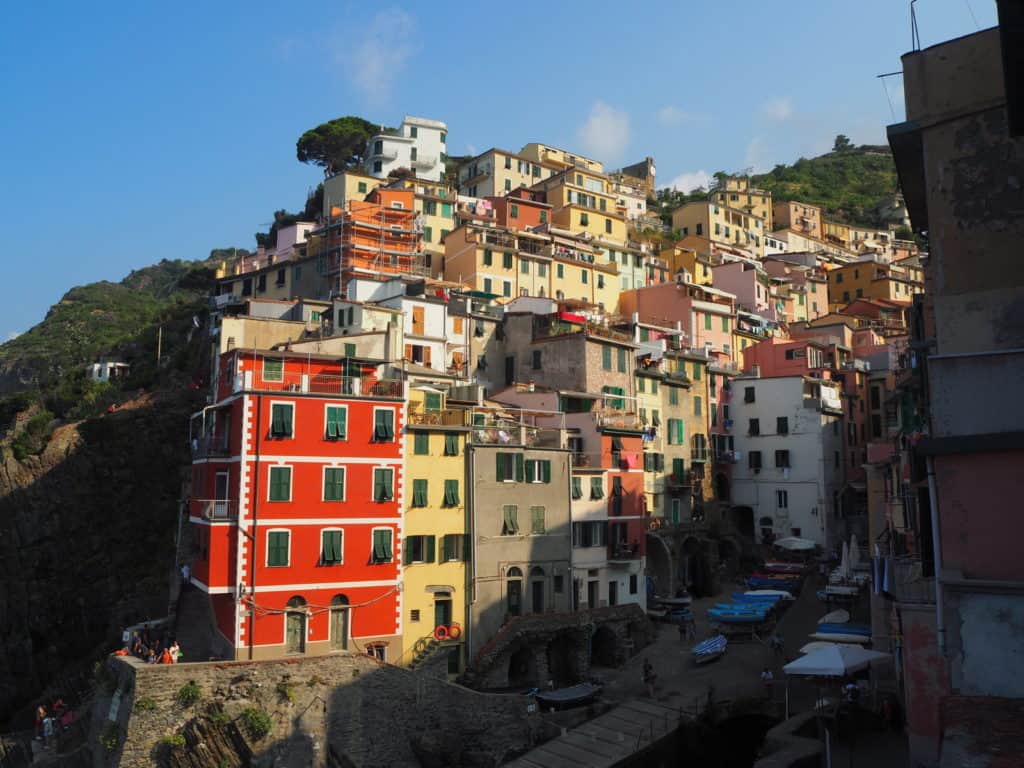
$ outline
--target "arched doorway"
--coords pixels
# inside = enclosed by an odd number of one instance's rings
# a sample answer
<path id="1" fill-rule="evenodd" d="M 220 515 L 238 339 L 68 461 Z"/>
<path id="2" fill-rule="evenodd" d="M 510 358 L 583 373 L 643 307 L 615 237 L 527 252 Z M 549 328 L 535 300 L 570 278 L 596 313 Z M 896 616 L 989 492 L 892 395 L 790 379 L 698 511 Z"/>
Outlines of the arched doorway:
<path id="1" fill-rule="evenodd" d="M 646 533 L 647 573 L 652 582 L 653 594 L 668 596 L 673 594 L 673 577 L 672 558 L 668 546 L 662 538 L 652 533 Z"/>
<path id="2" fill-rule="evenodd" d="M 349 600 L 344 594 L 334 595 L 331 601 L 329 629 L 330 644 L 331 650 L 347 650 L 349 635 Z"/>
<path id="3" fill-rule="evenodd" d="M 548 645 L 546 651 L 549 676 L 555 683 L 556 687 L 573 684 L 579 680 L 579 671 L 577 667 L 577 651 L 580 640 L 571 633 L 563 632 L 552 640 Z"/>
<path id="4" fill-rule="evenodd" d="M 533 613 L 542 613 L 544 609 L 545 585 L 545 573 L 542 568 L 535 566 L 530 570 L 531 601 L 531 605 Z"/>
<path id="5" fill-rule="evenodd" d="M 509 568 L 506 574 L 506 587 L 507 613 L 511 616 L 517 616 L 521 614 L 522 610 L 522 599 L 523 577 L 522 571 L 518 567 L 514 567 Z"/>
<path id="6" fill-rule="evenodd" d="M 614 667 L 617 661 L 618 640 L 614 632 L 608 626 L 599 626 L 591 639 L 591 666 Z"/>
<path id="7" fill-rule="evenodd" d="M 730 491 L 731 491 L 729 478 L 723 473 L 718 473 L 715 477 L 715 488 L 716 498 L 720 501 L 726 501 L 730 500 Z"/>
<path id="8" fill-rule="evenodd" d="M 753 542 L 755 539 L 755 522 L 753 509 L 747 506 L 739 506 L 730 508 L 730 517 L 733 527 L 743 536 Z"/>
<path id="9" fill-rule="evenodd" d="M 530 647 L 522 647 L 511 654 L 509 661 L 508 677 L 509 685 L 515 687 L 530 685 L 536 682 L 537 674 L 535 657 Z"/>
<path id="10" fill-rule="evenodd" d="M 294 596 L 287 602 L 285 637 L 285 653 L 300 654 L 305 652 L 307 617 L 306 602 L 301 596 Z"/>
<path id="11" fill-rule="evenodd" d="M 693 595 L 698 597 L 708 594 L 708 576 L 704 551 L 700 541 L 696 537 L 690 536 L 682 542 L 682 556 L 680 560 L 680 569 L 681 583 L 686 585 Z"/>

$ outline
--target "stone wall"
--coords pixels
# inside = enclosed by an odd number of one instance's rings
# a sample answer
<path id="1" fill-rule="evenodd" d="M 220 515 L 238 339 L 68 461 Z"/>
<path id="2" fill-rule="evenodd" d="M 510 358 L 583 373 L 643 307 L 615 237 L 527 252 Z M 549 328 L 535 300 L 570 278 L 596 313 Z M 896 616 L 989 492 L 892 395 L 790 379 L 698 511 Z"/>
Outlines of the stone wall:
<path id="1" fill-rule="evenodd" d="M 221 662 L 151 666 L 115 656 L 108 661 L 118 678 L 120 746 L 110 754 L 98 746 L 96 768 L 163 765 L 178 766 L 405 766 L 438 765 L 492 766 L 531 746 L 540 727 L 519 697 L 483 694 L 355 654 L 337 654 L 315 658 L 253 662 Z M 248 729 L 245 711 L 252 708 L 270 715 L 272 728 L 264 738 L 254 739 Z M 185 707 L 177 699 L 179 690 L 193 680 L 202 698 Z M 185 746 L 166 745 L 164 737 L 183 735 Z"/>

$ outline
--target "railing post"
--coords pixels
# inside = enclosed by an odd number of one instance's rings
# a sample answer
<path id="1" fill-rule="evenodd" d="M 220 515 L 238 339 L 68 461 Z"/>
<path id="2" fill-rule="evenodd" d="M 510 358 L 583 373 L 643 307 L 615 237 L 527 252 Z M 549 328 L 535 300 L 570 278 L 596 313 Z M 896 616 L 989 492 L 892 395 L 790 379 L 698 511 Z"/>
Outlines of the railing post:
<path id="1" fill-rule="evenodd" d="M 300 386 L 301 392 L 305 393 L 309 393 L 309 374 L 304 372 L 301 376 Z"/>

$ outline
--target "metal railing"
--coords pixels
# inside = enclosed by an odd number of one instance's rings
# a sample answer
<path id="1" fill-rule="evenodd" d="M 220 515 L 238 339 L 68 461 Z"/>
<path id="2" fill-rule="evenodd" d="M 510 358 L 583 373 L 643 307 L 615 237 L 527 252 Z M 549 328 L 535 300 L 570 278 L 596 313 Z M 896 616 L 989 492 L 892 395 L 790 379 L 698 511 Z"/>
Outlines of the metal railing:
<path id="1" fill-rule="evenodd" d="M 290 372 L 284 372 L 280 380 L 267 380 L 247 370 L 242 376 L 236 378 L 235 391 L 249 390 L 254 391 L 286 392 L 357 396 L 362 397 L 399 398 L 404 397 L 404 383 L 399 380 L 325 374 L 310 374 Z"/>
<path id="2" fill-rule="evenodd" d="M 190 499 L 189 504 L 190 516 L 211 520 L 232 520 L 238 518 L 238 500 L 220 499 Z"/>
<path id="3" fill-rule="evenodd" d="M 193 438 L 191 445 L 191 449 L 193 458 L 222 457 L 226 457 L 231 455 L 231 449 L 228 441 L 226 437 Z"/>
<path id="4" fill-rule="evenodd" d="M 407 422 L 412 425 L 469 426 L 471 422 L 469 409 L 443 409 L 434 411 L 410 410 L 407 416 Z"/>

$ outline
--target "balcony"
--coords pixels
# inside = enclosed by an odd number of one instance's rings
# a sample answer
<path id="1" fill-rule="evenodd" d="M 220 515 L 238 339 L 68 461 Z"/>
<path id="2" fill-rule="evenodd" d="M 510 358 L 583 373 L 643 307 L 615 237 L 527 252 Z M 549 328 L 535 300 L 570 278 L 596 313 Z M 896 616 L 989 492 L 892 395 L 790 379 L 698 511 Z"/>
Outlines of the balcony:
<path id="1" fill-rule="evenodd" d="M 457 426 L 462 427 L 471 425 L 470 411 L 466 409 L 444 409 L 433 411 L 410 411 L 407 416 L 408 425 L 451 426 Z"/>
<path id="2" fill-rule="evenodd" d="M 189 499 L 189 511 L 190 517 L 200 518 L 210 521 L 228 521 L 238 519 L 238 500 Z"/>
<path id="3" fill-rule="evenodd" d="M 641 555 L 639 545 L 632 545 L 622 541 L 609 543 L 608 558 L 609 564 L 620 564 L 627 565 L 640 559 Z"/>
<path id="4" fill-rule="evenodd" d="M 192 440 L 191 449 L 193 459 L 225 457 L 231 456 L 231 449 L 226 437 L 208 437 L 203 439 L 195 438 Z"/>
<path id="5" fill-rule="evenodd" d="M 253 371 L 246 371 L 235 378 L 234 391 L 275 392 L 289 392 L 341 396 L 399 399 L 404 398 L 404 382 L 400 380 L 378 379 L 371 376 L 358 377 L 321 374 L 314 375 L 285 372 L 280 381 L 267 381 L 255 375 Z"/>
<path id="6" fill-rule="evenodd" d="M 432 155 L 423 155 L 411 160 L 411 164 L 413 168 L 428 169 L 432 168 L 437 163 L 437 157 Z"/>

